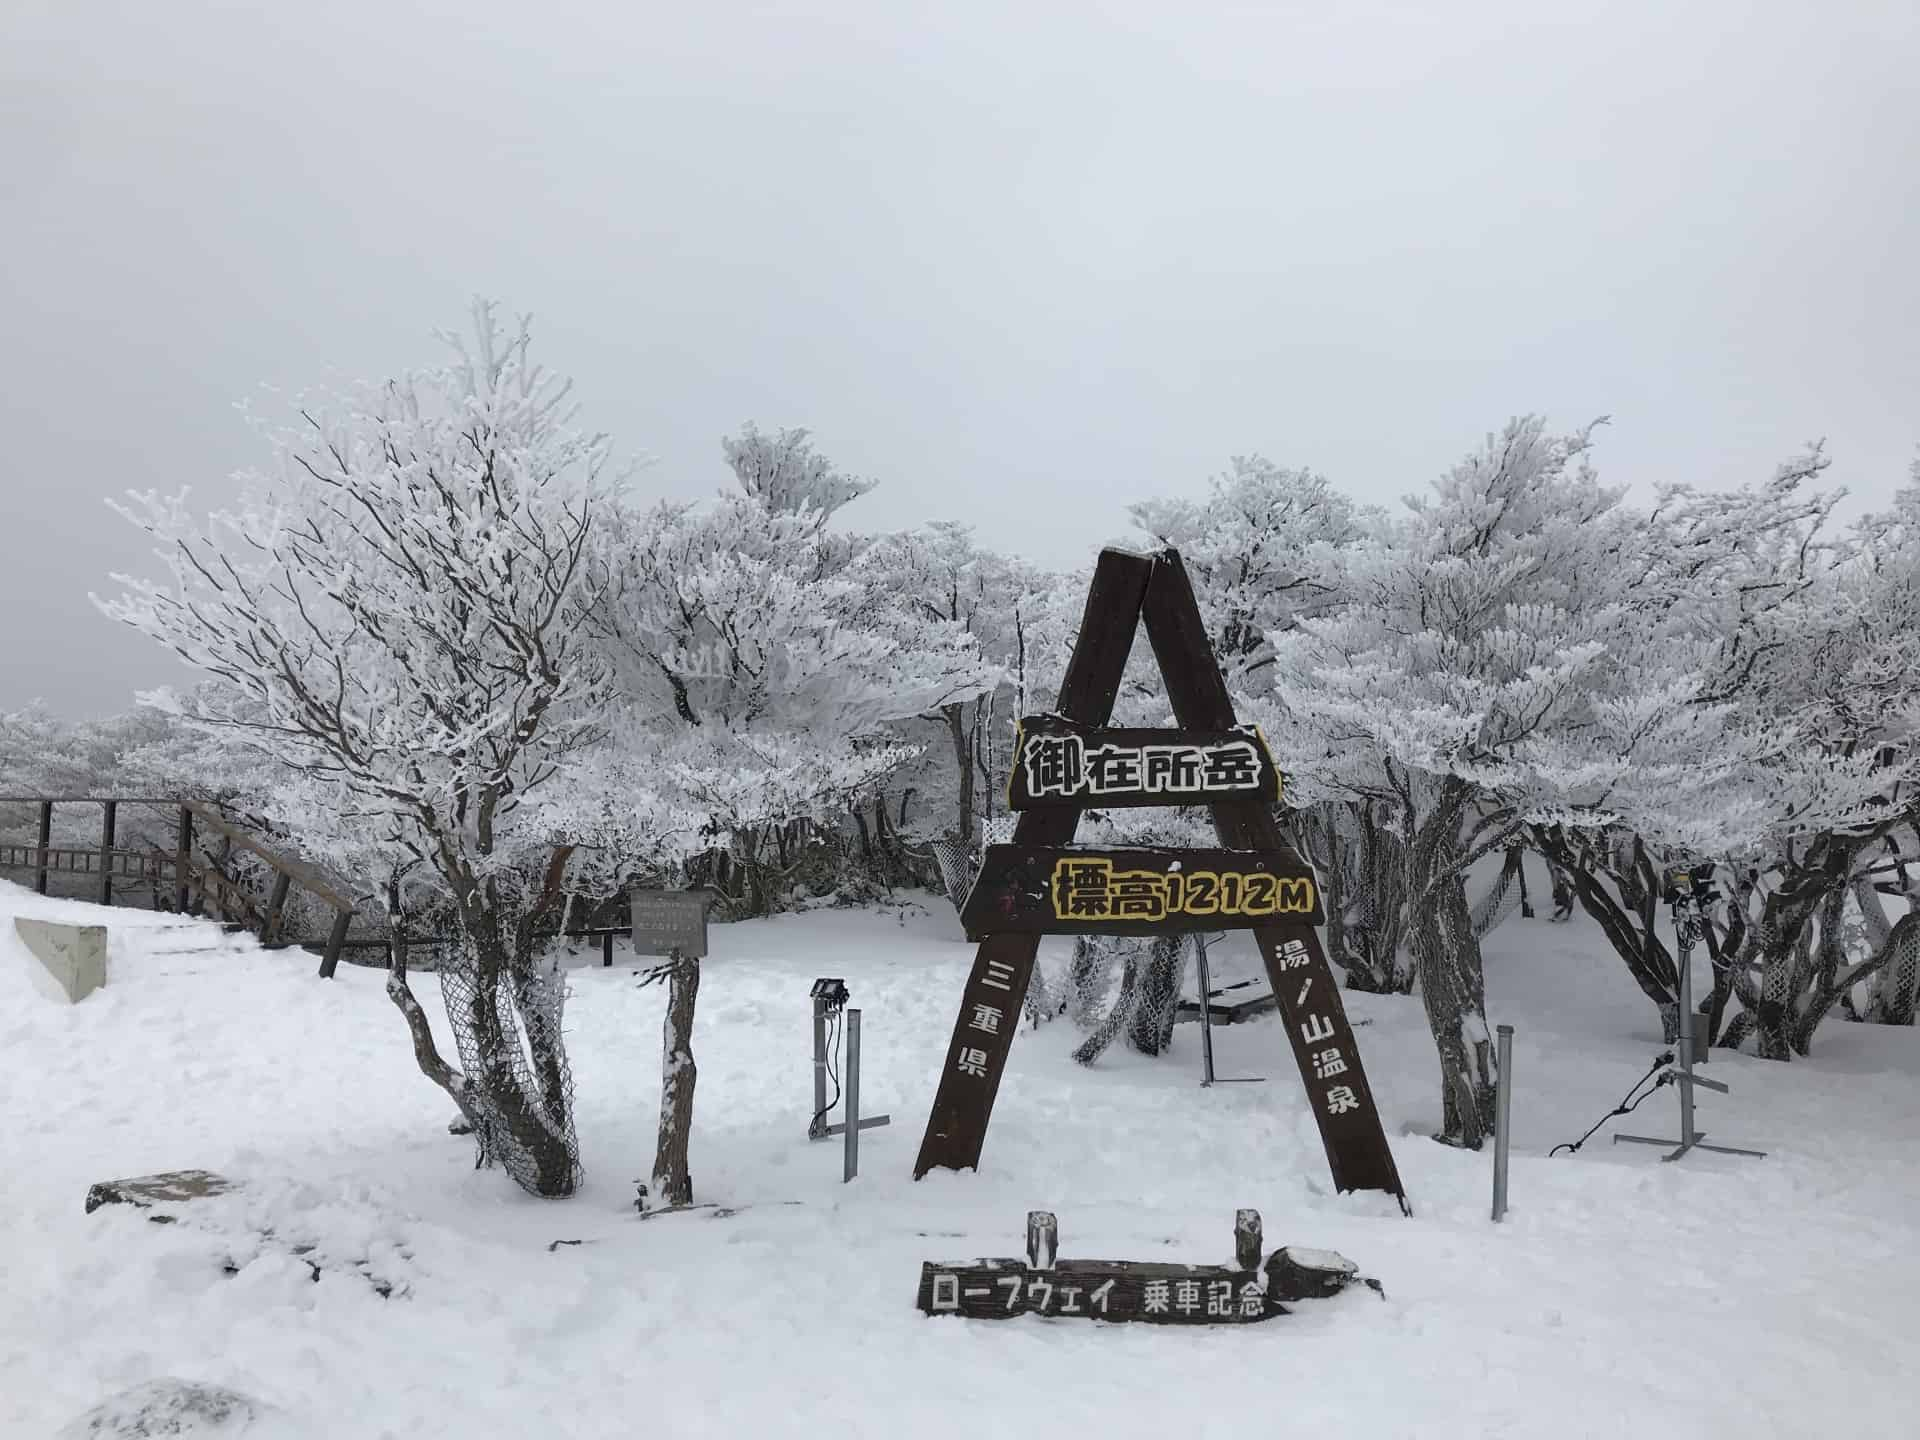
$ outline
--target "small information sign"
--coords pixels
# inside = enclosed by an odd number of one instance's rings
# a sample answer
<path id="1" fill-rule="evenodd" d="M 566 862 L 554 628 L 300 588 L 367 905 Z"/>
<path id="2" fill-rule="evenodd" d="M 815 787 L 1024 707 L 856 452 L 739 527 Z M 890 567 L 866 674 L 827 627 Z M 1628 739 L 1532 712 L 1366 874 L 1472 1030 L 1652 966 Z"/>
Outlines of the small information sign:
<path id="1" fill-rule="evenodd" d="M 683 959 L 701 958 L 707 954 L 707 913 L 713 900 L 712 892 L 702 889 L 672 891 L 636 888 L 630 892 L 635 954 L 657 956 L 679 955 Z"/>

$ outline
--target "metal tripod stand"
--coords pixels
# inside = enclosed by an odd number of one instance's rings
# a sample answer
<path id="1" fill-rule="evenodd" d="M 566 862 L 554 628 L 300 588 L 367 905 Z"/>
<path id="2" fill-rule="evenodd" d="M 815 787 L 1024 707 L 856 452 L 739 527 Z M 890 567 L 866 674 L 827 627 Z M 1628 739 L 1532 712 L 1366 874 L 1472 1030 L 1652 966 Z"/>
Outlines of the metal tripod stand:
<path id="1" fill-rule="evenodd" d="M 1767 1152 L 1704 1143 L 1704 1133 L 1695 1128 L 1695 1087 L 1703 1087 L 1723 1094 L 1730 1093 L 1727 1084 L 1694 1075 L 1694 1026 L 1697 1018 L 1693 1003 L 1690 967 L 1692 950 L 1703 935 L 1707 911 L 1717 897 L 1711 886 L 1712 865 L 1671 872 L 1665 897 L 1672 910 L 1676 936 L 1678 980 L 1678 1064 L 1664 1072 L 1660 1082 L 1676 1084 L 1680 1092 L 1681 1134 L 1678 1140 L 1662 1138 L 1615 1134 L 1613 1141 L 1677 1147 L 1661 1159 L 1672 1162 L 1694 1149 L 1760 1158 Z"/>

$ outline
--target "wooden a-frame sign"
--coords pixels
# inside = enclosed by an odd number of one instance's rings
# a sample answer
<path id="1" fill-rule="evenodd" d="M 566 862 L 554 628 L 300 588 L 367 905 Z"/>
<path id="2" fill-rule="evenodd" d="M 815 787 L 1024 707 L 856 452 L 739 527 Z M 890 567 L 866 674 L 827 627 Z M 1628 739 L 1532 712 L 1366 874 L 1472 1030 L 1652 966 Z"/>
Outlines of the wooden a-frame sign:
<path id="1" fill-rule="evenodd" d="M 1155 862 L 1147 851 L 1069 852 L 1081 811 L 1101 799 L 1062 796 L 1022 809 L 1011 845 L 989 847 L 963 913 L 980 940 L 913 1173 L 918 1180 L 933 1168 L 976 1168 L 1041 937 L 1045 933 L 1148 933 L 1195 927 L 1167 909 L 1190 906 L 1193 890 L 1183 881 L 1170 891 L 1167 876 L 1212 867 L 1216 899 L 1227 891 L 1228 872 L 1264 872 L 1280 879 L 1288 901 L 1247 914 L 1246 885 L 1236 888 L 1237 909 L 1207 912 L 1207 926 L 1252 929 L 1322 1138 L 1336 1190 L 1386 1190 L 1408 1206 L 1333 975 L 1313 925 L 1321 916 L 1312 869 L 1282 836 L 1270 810 L 1272 791 L 1263 779 L 1249 797 L 1206 798 L 1223 851 L 1188 852 L 1191 869 Z M 1098 557 L 1078 638 L 1059 695 L 1053 729 L 1073 729 L 1098 744 L 1144 744 L 1141 731 L 1099 731 L 1108 722 L 1138 624 L 1144 624 L 1181 731 L 1159 734 L 1201 745 L 1258 733 L 1239 729 L 1183 563 L 1174 549 L 1145 556 L 1109 549 Z M 1092 914 L 1064 888 L 1075 879 L 1090 887 L 1104 877 L 1057 868 L 1075 861 L 1109 866 L 1104 912 Z M 1160 915 L 1124 910 L 1112 881 L 1132 881 L 1127 896 L 1157 892 Z M 1181 803 L 1185 797 L 1170 795 L 1157 803 Z"/>

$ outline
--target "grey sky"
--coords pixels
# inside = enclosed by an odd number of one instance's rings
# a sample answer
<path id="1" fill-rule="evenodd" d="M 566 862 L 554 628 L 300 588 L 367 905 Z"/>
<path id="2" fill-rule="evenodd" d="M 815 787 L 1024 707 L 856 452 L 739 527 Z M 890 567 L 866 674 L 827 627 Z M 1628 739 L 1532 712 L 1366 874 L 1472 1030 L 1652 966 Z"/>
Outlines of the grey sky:
<path id="1" fill-rule="evenodd" d="M 1512 412 L 1543 411 L 1567 426 L 1610 412 L 1597 459 L 1607 479 L 1725 484 L 1760 475 L 1810 437 L 1829 437 L 1836 481 L 1875 501 L 1902 481 L 1920 435 L 1919 7 L 1910 0 L 1753 3 L 1260 4 L 610 4 L 331 0 L 311 5 L 6 0 L 0 10 L 0 497 L 0 612 L 7 616 L 0 708 L 41 696 L 68 712 L 107 712 L 175 672 L 159 649 L 98 617 L 84 598 L 113 568 L 144 567 L 142 540 L 100 501 L 129 486 L 230 494 L 226 474 L 261 457 L 231 405 L 264 381 L 290 388 L 438 359 L 431 328 L 459 323 L 475 290 L 535 313 L 545 360 L 577 377 L 588 421 L 658 461 L 642 482 L 662 494 L 704 496 L 724 480 L 717 440 L 744 420 L 811 426 L 828 455 L 884 483 L 846 516 L 866 528 L 971 518 L 987 541 L 1066 565 L 1125 528 L 1125 500 L 1200 489 L 1231 454 L 1257 450 L 1380 500 L 1416 489 Z"/>

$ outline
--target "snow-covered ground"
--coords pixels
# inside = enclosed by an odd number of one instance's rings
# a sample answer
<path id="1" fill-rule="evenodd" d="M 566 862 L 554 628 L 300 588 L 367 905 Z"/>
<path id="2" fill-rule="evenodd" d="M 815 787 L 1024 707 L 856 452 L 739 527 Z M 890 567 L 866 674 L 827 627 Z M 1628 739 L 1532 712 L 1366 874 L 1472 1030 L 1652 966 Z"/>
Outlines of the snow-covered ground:
<path id="1" fill-rule="evenodd" d="M 1093 1071 L 1073 1066 L 1065 1021 L 1019 1036 L 979 1173 L 908 1178 L 970 952 L 949 916 L 931 910 L 829 911 L 716 929 L 700 995 L 693 1175 L 699 1198 L 753 1209 L 637 1219 L 632 1184 L 651 1165 L 664 994 L 582 955 L 568 1011 L 588 1183 L 565 1203 L 527 1199 L 445 1130 L 451 1107 L 418 1073 L 377 971 L 346 967 L 328 984 L 303 952 L 270 953 L 161 917 L 42 899 L 0 882 L 0 1432 L 48 1436 L 106 1396 L 157 1375 L 217 1382 L 271 1403 L 303 1434 L 346 1437 L 1211 1436 L 1911 1436 L 1920 1432 L 1907 1366 L 1920 1322 L 1920 1034 L 1833 1022 L 1791 1067 L 1716 1054 L 1709 1073 L 1734 1087 L 1703 1107 L 1711 1138 L 1768 1149 L 1763 1161 L 1697 1153 L 1676 1164 L 1599 1136 L 1575 1157 L 1546 1155 L 1605 1112 L 1659 1051 L 1655 1014 L 1588 925 L 1510 919 L 1489 941 L 1490 1012 L 1517 1026 L 1512 1213 L 1488 1222 L 1490 1161 L 1418 1137 L 1436 1121 L 1436 1065 L 1416 999 L 1347 997 L 1416 1217 L 1378 1196 L 1336 1196 L 1273 1019 L 1217 1031 L 1219 1073 L 1270 1076 L 1269 1083 L 1201 1089 L 1195 1027 L 1159 1062 L 1116 1049 Z M 1072 1322 L 928 1320 L 913 1307 L 920 1261 L 1020 1253 L 1027 1209 L 1056 1211 L 1064 1257 L 1225 1261 L 1241 1206 L 1262 1211 L 1267 1241 L 1339 1249 L 1385 1283 L 1246 1328 L 1178 1330 Z M 864 1016 L 863 1108 L 894 1120 L 863 1138 L 861 1178 L 843 1187 L 839 1143 L 809 1144 L 809 982 L 844 975 Z M 13 914 L 105 921 L 113 933 L 108 987 L 71 1008 L 36 992 L 11 925 Z M 154 1225 L 121 1205 L 81 1213 L 92 1181 L 194 1166 L 246 1182 L 239 1195 L 195 1203 L 194 1224 Z M 1669 1089 L 1616 1129 L 1671 1135 L 1677 1122 Z"/>

